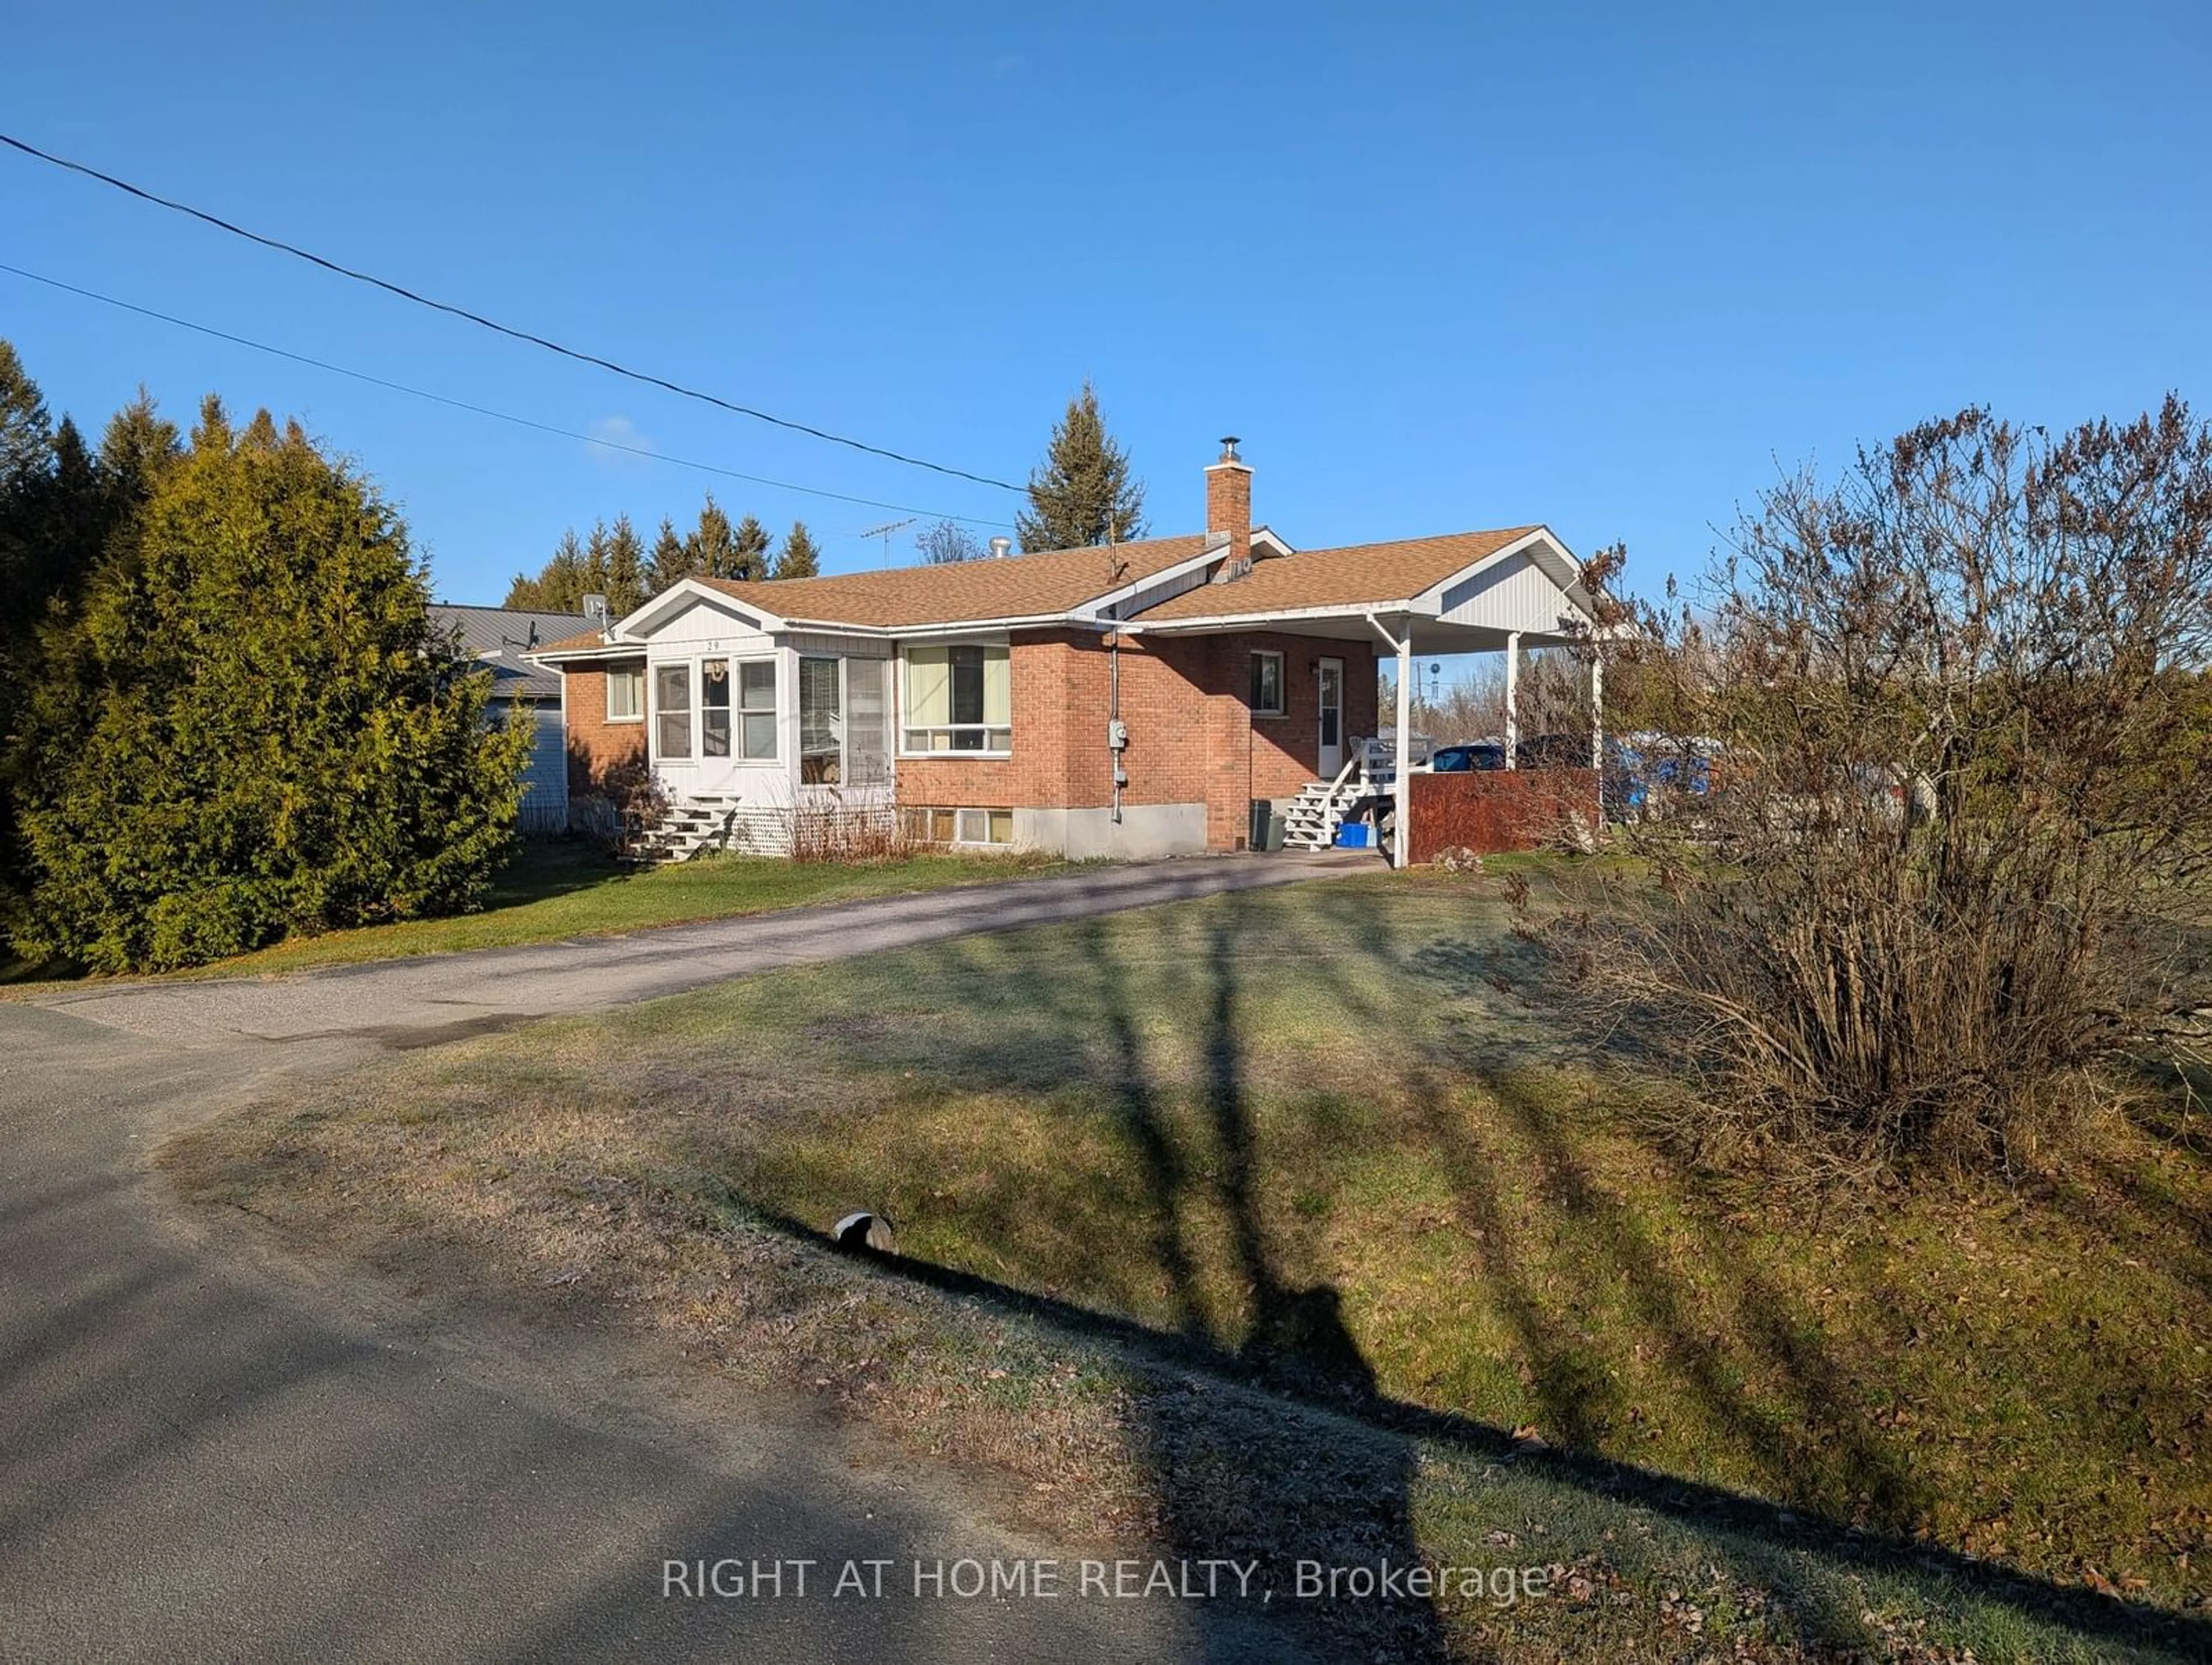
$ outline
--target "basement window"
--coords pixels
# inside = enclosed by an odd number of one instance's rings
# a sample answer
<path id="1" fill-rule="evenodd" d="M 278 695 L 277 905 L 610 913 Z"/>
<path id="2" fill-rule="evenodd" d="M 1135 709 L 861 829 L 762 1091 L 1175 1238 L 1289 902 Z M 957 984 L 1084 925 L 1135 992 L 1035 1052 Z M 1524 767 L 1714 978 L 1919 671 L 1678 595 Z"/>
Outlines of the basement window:
<path id="1" fill-rule="evenodd" d="M 913 808 L 903 812 L 907 837 L 922 842 L 962 846 L 1010 846 L 1013 842 L 1012 811 L 1009 809 L 962 808 Z"/>
<path id="2" fill-rule="evenodd" d="M 1284 675 L 1284 654 L 1280 652 L 1260 650 L 1251 653 L 1250 709 L 1254 715 L 1280 716 L 1286 714 Z"/>

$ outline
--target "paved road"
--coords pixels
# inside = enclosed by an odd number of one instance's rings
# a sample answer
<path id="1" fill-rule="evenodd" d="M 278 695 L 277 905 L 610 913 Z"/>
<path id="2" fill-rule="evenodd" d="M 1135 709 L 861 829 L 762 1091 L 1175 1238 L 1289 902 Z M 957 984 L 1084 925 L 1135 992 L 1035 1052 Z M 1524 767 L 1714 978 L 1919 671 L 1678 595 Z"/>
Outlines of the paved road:
<path id="1" fill-rule="evenodd" d="M 912 1561 L 1052 1553 L 994 1530 L 928 1478 L 854 1468 L 839 1436 L 800 1409 L 763 1402 L 739 1425 L 707 1419 L 647 1380 L 625 1384 L 587 1340 L 483 1335 L 269 1272 L 197 1241 L 195 1222 L 168 1209 L 145 1155 L 167 1133 L 284 1080 L 342 1067 L 380 1047 L 426 1044 L 529 1017 L 603 1007 L 772 967 L 1352 870 L 1340 860 L 1272 858 L 1164 863 L 600 939 L 351 968 L 280 980 L 100 987 L 0 1007 L 0 1660 L 526 1659 L 998 1660 L 1285 1657 L 1283 1638 L 1228 1604 L 912 1598 Z M 893 1562 L 884 1600 L 809 1594 L 701 1599 L 663 1597 L 664 1560 L 725 1557 Z"/>

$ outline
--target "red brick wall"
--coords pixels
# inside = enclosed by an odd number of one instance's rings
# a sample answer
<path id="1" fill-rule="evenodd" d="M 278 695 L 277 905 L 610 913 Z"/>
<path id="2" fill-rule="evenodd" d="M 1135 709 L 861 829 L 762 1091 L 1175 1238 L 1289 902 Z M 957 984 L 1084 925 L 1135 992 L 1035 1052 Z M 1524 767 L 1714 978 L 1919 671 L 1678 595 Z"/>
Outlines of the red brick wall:
<path id="1" fill-rule="evenodd" d="M 645 755 L 645 726 L 642 721 L 610 724 L 606 720 L 605 670 L 597 665 L 567 667 L 564 675 L 565 721 L 570 793 L 579 796 L 599 791 L 610 769 L 641 761 Z"/>
<path id="2" fill-rule="evenodd" d="M 1479 854 L 1532 849 L 1577 811 L 1595 823 L 1598 808 L 1598 779 L 1595 769 L 1547 769 L 1440 774 L 1414 773 L 1409 781 L 1412 830 L 1410 856 L 1413 864 L 1429 863 L 1443 848 L 1464 847 Z"/>
<path id="3" fill-rule="evenodd" d="M 1249 563 L 1250 550 L 1252 473 L 1249 467 L 1225 460 L 1207 468 L 1206 477 L 1207 513 L 1206 529 L 1209 533 L 1227 532 L 1230 539 L 1224 559 L 1233 567 L 1242 568 Z"/>
<path id="4" fill-rule="evenodd" d="M 1210 846 L 1232 849 L 1249 829 L 1249 801 L 1254 797 L 1289 797 L 1317 775 L 1318 691 L 1313 661 L 1326 655 L 1344 660 L 1344 739 L 1373 733 L 1376 721 L 1376 654 L 1367 642 L 1267 635 L 1172 637 L 1125 636 L 1120 648 L 1121 709 L 1131 738 L 1122 763 L 1130 778 L 1122 801 L 1133 805 L 1206 802 Z M 897 764 L 898 799 L 904 805 L 969 807 L 1097 808 L 1110 803 L 1112 759 L 1105 742 L 1113 660 L 1101 635 L 1056 631 L 1018 635 L 1009 652 L 1012 754 L 1008 759 L 902 758 Z M 1251 650 L 1274 648 L 1284 653 L 1287 715 L 1253 720 L 1248 710 Z"/>

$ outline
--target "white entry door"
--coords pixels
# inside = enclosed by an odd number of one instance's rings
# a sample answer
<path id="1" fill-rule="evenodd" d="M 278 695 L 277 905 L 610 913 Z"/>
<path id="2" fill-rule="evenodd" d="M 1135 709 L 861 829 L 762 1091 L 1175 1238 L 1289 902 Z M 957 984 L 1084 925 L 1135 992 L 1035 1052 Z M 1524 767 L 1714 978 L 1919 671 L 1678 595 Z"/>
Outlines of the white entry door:
<path id="1" fill-rule="evenodd" d="M 702 659 L 699 665 L 698 759 L 693 777 L 693 789 L 703 794 L 725 794 L 732 789 L 735 779 L 733 735 L 733 695 L 738 684 L 731 660 L 722 656 Z"/>
<path id="2" fill-rule="evenodd" d="M 1342 712 L 1344 665 L 1340 659 L 1322 658 L 1317 662 L 1318 719 L 1318 772 L 1324 780 L 1333 780 L 1344 765 Z"/>

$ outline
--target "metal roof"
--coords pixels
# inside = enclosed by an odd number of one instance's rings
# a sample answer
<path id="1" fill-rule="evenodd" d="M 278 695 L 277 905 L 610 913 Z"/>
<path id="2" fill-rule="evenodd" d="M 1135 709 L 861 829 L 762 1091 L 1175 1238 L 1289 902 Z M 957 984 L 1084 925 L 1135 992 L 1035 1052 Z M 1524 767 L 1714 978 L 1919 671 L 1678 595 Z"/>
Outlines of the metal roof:
<path id="1" fill-rule="evenodd" d="M 558 671 L 531 664 L 520 656 L 588 628 L 592 621 L 580 614 L 434 603 L 429 609 L 434 624 L 455 632 L 463 652 L 473 657 L 494 673 L 494 698 L 558 701 L 562 683 Z"/>

